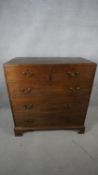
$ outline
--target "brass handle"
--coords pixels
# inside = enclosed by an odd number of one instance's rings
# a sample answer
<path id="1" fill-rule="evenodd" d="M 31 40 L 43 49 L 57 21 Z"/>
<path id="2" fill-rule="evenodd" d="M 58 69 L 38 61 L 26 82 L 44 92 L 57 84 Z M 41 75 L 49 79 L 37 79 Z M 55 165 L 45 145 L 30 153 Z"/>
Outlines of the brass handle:
<path id="1" fill-rule="evenodd" d="M 73 77 L 74 75 L 75 74 L 71 72 L 67 72 L 66 75 L 69 77 Z"/>
<path id="2" fill-rule="evenodd" d="M 80 89 L 79 85 L 77 88 L 76 86 L 76 90 L 80 90 Z"/>
<path id="3" fill-rule="evenodd" d="M 77 76 L 81 73 L 78 72 L 73 73 Z"/>
<path id="4" fill-rule="evenodd" d="M 74 91 L 73 87 L 70 87 L 69 89 L 70 91 Z"/>
<path id="5" fill-rule="evenodd" d="M 67 77 L 74 77 L 79 76 L 80 73 L 78 72 L 68 72 L 66 73 Z"/>
<path id="6" fill-rule="evenodd" d="M 22 74 L 27 77 L 31 77 L 35 75 L 34 74 L 32 71 L 25 71 L 27 72 L 23 71 Z"/>
<path id="7" fill-rule="evenodd" d="M 72 92 L 74 92 L 80 90 L 80 87 L 78 86 L 75 88 L 71 87 L 68 89 Z"/>
<path id="8" fill-rule="evenodd" d="M 31 93 L 31 88 L 22 88 L 21 90 L 24 94 L 28 94 Z"/>
<path id="9" fill-rule="evenodd" d="M 24 107 L 26 110 L 29 110 L 33 108 L 33 105 L 31 104 L 25 104 Z"/>

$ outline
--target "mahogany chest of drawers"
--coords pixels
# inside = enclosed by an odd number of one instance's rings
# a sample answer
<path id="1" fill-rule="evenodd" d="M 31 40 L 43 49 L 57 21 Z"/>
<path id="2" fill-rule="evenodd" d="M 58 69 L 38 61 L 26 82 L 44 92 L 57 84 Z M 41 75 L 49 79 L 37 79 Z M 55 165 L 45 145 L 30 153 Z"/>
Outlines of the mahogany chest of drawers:
<path id="1" fill-rule="evenodd" d="M 82 58 L 74 57 L 61 57 L 59 58 L 55 57 L 51 58 L 47 57 L 34 57 L 36 58 L 28 57 L 19 57 L 11 60 L 4 64 L 4 69 L 6 81 L 10 102 L 12 112 L 15 126 L 14 130 L 16 135 L 21 135 L 27 131 L 39 130 L 58 129 L 72 129 L 77 130 L 81 133 L 84 133 L 85 125 L 84 126 L 88 106 L 95 73 L 96 67 L 96 63 L 90 61 Z"/>

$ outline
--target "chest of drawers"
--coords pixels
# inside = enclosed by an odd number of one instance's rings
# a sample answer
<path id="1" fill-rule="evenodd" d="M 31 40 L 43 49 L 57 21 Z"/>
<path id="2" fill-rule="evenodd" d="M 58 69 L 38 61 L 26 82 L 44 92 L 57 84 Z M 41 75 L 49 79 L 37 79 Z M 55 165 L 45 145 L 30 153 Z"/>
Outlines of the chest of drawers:
<path id="1" fill-rule="evenodd" d="M 47 58 L 38 57 L 34 58 L 30 57 L 20 58 L 19 57 L 11 60 L 4 64 L 4 70 L 5 76 L 9 97 L 12 112 L 14 121 L 14 127 L 15 135 L 21 135 L 27 131 L 57 129 L 70 129 L 77 130 L 81 133 L 84 133 L 85 125 L 84 126 L 88 106 L 95 73 L 96 67 L 96 63 L 89 61 L 85 59 L 76 57 L 76 58 L 72 57 L 64 58 L 63 57 L 59 58 L 55 57 L 51 58 L 45 57 Z"/>

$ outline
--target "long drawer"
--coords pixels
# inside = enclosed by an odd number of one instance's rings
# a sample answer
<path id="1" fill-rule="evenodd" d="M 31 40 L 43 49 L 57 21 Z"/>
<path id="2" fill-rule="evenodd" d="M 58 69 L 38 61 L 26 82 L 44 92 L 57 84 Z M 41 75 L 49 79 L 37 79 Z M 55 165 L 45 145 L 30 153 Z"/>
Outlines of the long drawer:
<path id="1" fill-rule="evenodd" d="M 16 113 L 15 116 L 15 122 L 16 126 L 27 127 L 32 127 L 37 128 L 35 127 L 41 128 L 42 126 L 42 128 L 46 127 L 47 129 L 47 127 L 52 128 L 52 126 L 56 127 L 65 126 L 69 125 L 68 126 L 75 124 L 73 125 L 82 125 L 85 119 L 85 115 L 77 114 L 72 115 L 60 112 L 60 113 L 55 112 L 55 113 L 44 112 L 44 113 L 40 114 L 42 113 L 37 113 L 29 114 L 29 115 L 25 113 Z"/>
<path id="2" fill-rule="evenodd" d="M 75 100 L 71 98 L 69 98 L 62 96 L 58 97 L 58 96 L 51 97 L 51 96 L 46 97 L 48 96 L 39 97 L 41 96 L 38 97 L 34 96 L 34 97 L 30 99 L 31 98 L 17 99 L 13 99 L 12 102 L 13 109 L 16 114 L 18 112 L 23 113 L 30 114 L 38 112 L 42 113 L 45 112 L 53 113 L 57 112 L 55 113 L 61 112 L 69 114 L 69 113 L 73 114 L 74 113 L 85 113 L 87 106 L 88 97 L 87 99 L 86 97 L 82 99 L 77 98 L 77 100 Z"/>
<path id="3" fill-rule="evenodd" d="M 11 95 L 11 97 L 29 97 L 37 95 L 36 96 L 52 95 L 56 95 L 60 94 L 66 96 L 82 96 L 89 95 L 90 91 L 90 83 L 85 82 L 83 83 L 75 83 L 71 84 L 68 82 L 65 83 L 61 85 L 60 83 L 56 82 L 51 84 L 44 82 L 40 84 L 34 83 L 16 83 L 10 82 L 8 86 L 9 86 L 9 91 Z"/>

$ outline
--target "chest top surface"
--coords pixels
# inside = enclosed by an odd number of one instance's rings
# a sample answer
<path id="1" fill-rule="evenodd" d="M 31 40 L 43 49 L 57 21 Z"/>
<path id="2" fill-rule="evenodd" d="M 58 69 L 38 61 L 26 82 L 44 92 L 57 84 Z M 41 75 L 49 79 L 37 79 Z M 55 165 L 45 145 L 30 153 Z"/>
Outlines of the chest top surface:
<path id="1" fill-rule="evenodd" d="M 18 57 L 14 58 L 5 63 L 5 65 L 18 65 L 33 64 L 95 64 L 95 63 L 89 60 L 79 57 Z"/>

